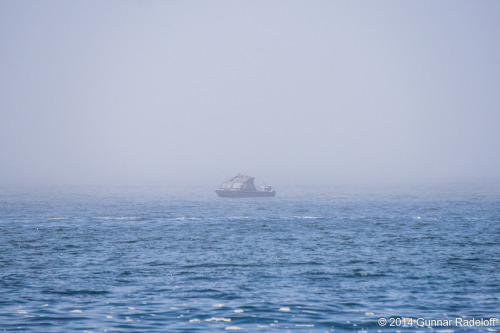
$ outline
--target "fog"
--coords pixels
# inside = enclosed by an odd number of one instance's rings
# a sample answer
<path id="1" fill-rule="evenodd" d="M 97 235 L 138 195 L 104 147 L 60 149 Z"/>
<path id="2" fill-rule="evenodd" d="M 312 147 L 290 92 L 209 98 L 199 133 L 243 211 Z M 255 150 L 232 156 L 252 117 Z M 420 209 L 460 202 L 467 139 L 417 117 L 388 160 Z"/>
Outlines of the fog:
<path id="1" fill-rule="evenodd" d="M 0 12 L 0 183 L 117 184 L 217 184 L 240 171 L 272 184 L 305 183 L 438 181 L 500 178 L 500 1 L 491 1 L 1 1 Z"/>

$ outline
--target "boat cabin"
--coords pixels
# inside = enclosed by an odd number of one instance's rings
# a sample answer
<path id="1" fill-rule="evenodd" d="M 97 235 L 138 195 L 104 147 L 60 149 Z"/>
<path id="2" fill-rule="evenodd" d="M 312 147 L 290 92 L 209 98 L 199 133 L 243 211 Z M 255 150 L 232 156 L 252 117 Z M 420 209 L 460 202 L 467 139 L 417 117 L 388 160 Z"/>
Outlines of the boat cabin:
<path id="1" fill-rule="evenodd" d="M 227 180 L 221 185 L 221 189 L 228 190 L 253 191 L 257 190 L 254 184 L 254 177 L 247 176 L 239 174 L 238 175 Z"/>

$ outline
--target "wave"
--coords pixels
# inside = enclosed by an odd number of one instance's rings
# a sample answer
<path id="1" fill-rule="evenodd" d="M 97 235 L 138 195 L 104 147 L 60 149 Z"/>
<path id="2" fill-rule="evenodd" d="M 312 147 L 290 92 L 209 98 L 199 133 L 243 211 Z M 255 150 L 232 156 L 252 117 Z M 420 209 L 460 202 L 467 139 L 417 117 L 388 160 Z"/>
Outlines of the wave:
<path id="1" fill-rule="evenodd" d="M 325 217 L 317 216 L 293 216 L 293 218 L 300 219 L 325 219 Z"/>
<path id="2" fill-rule="evenodd" d="M 101 217 L 96 217 L 96 219 L 105 220 L 142 220 L 145 218 L 134 216 L 99 216 Z"/>

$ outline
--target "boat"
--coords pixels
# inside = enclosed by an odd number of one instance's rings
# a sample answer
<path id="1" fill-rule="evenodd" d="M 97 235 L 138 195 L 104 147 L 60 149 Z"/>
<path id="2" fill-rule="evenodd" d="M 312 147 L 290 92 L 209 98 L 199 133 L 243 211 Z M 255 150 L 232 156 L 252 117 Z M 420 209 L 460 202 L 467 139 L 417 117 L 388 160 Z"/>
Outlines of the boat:
<path id="1" fill-rule="evenodd" d="M 264 185 L 257 187 L 254 184 L 254 177 L 238 174 L 222 183 L 219 189 L 215 190 L 216 194 L 220 197 L 231 197 L 235 198 L 250 197 L 273 197 L 276 193 L 271 186 Z"/>

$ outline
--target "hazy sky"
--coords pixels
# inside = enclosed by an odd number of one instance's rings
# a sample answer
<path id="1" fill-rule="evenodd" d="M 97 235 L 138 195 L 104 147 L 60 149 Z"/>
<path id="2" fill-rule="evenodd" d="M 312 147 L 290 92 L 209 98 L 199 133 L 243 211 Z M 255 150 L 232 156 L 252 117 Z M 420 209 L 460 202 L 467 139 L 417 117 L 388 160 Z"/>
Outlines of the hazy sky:
<path id="1" fill-rule="evenodd" d="M 500 1 L 112 1 L 6 1 L 0 1 L 0 183 L 25 182 L 90 183 L 152 183 L 201 182 L 215 185 L 238 172 L 250 174 L 269 183 L 306 182 L 393 181 L 500 178 Z"/>

